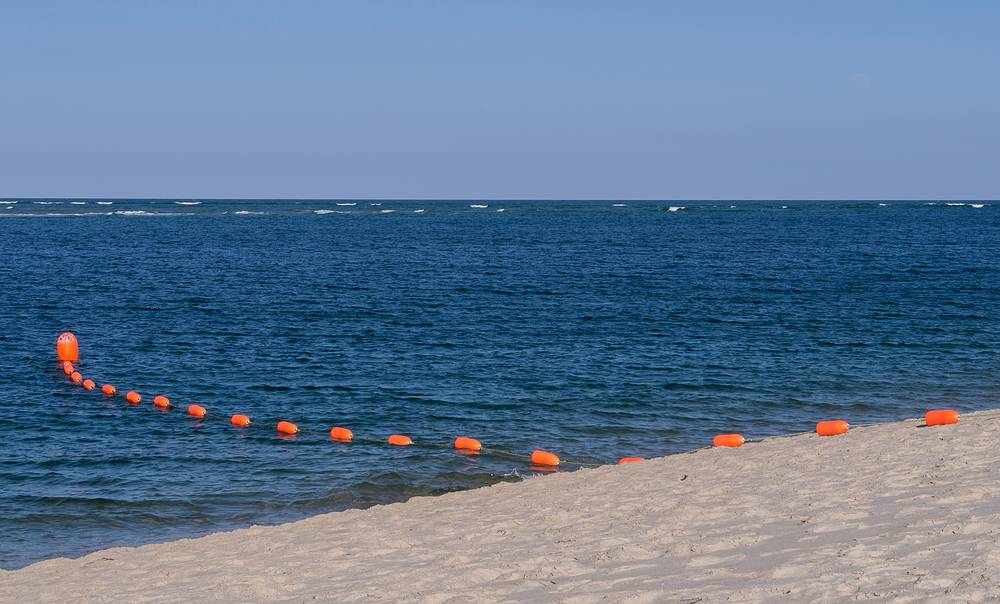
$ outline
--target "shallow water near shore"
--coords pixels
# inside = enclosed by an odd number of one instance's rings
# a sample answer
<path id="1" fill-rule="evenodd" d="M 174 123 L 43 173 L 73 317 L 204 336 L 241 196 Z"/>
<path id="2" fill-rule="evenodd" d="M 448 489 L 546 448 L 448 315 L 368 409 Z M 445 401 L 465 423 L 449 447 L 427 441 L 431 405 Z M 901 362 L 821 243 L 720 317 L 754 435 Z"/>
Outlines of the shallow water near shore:
<path id="1" fill-rule="evenodd" d="M 44 558 L 175 538 L 516 479 L 532 472 L 524 462 L 495 455 L 469 456 L 442 449 L 333 443 L 322 432 L 337 424 L 378 440 L 396 432 L 444 446 L 460 434 L 524 454 L 540 447 L 580 461 L 611 462 L 622 456 L 665 454 L 703 446 L 720 430 L 762 436 L 810 429 L 820 419 L 879 421 L 913 416 L 938 405 L 970 410 L 1000 407 L 1000 202 L 686 202 L 58 200 L 0 200 L 0 275 L 5 285 L 0 314 L 0 406 L 7 439 L 0 456 L 0 568 L 16 568 Z M 64 329 L 80 338 L 83 375 L 146 395 L 138 408 L 71 386 L 54 361 L 54 339 Z M 219 414 L 246 413 L 263 424 L 287 418 L 311 433 L 279 439 L 269 427 L 249 430 L 152 410 L 149 400 L 162 392 L 180 406 L 196 402 Z"/>

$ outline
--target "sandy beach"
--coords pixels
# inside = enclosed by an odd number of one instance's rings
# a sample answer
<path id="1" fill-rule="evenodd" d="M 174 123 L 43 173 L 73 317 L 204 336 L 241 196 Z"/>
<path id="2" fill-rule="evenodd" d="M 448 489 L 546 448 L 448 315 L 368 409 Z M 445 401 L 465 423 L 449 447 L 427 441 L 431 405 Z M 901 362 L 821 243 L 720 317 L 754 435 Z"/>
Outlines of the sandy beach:
<path id="1" fill-rule="evenodd" d="M 923 428 L 919 419 L 853 429 L 847 435 L 823 438 L 810 434 L 768 439 L 736 449 L 706 449 L 635 464 L 569 472 L 363 510 L 333 513 L 279 526 L 261 526 L 189 540 L 100 551 L 78 559 L 54 559 L 0 574 L 0 602 L 292 601 L 395 601 L 710 602 L 890 600 L 895 601 L 994 601 L 1000 599 L 1000 454 L 996 442 L 1000 410 L 963 415 L 960 425 Z"/>

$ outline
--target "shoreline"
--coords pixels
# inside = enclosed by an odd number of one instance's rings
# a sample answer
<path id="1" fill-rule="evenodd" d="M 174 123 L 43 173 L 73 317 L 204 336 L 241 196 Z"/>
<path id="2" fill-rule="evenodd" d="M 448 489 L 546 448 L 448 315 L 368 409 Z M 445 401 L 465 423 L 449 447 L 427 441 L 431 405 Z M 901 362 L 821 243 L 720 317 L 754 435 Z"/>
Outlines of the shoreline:
<path id="1" fill-rule="evenodd" d="M 1000 585 L 1000 454 L 994 445 L 1000 410 L 964 414 L 957 425 L 918 428 L 923 420 L 910 420 L 853 428 L 845 435 L 822 438 L 809 434 L 769 437 L 735 449 L 701 449 L 626 465 L 584 469 L 362 509 L 328 513 L 285 524 L 253 527 L 177 541 L 102 550 L 74 559 L 56 558 L 0 573 L 0 602 L 83 601 L 411 600 L 445 602 L 452 600 L 597 602 L 606 597 L 614 601 L 774 601 L 910 598 L 983 599 Z"/>

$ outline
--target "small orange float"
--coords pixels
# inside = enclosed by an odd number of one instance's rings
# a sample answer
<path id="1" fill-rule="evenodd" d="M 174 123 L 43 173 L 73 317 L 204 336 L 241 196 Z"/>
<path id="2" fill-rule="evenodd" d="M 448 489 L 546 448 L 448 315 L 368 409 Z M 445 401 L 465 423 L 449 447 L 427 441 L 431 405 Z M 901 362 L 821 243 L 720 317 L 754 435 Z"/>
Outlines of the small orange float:
<path id="1" fill-rule="evenodd" d="M 140 404 L 142 396 L 139 393 L 132 391 L 126 393 L 125 397 L 126 401 L 132 404 Z"/>
<path id="2" fill-rule="evenodd" d="M 534 464 L 546 466 L 558 466 L 560 462 L 559 458 L 555 454 L 541 450 L 535 450 L 531 456 L 531 462 Z"/>
<path id="3" fill-rule="evenodd" d="M 455 440 L 454 445 L 456 449 L 479 452 L 483 449 L 481 442 L 475 439 L 466 437 L 460 437 Z"/>
<path id="4" fill-rule="evenodd" d="M 925 422 L 928 426 L 945 425 L 954 424 L 959 423 L 960 415 L 957 411 L 951 410 L 931 410 L 926 413 L 925 418 Z"/>
<path id="5" fill-rule="evenodd" d="M 394 434 L 389 436 L 388 441 L 389 444 L 399 446 L 406 446 L 414 444 L 410 437 L 403 435 Z"/>
<path id="6" fill-rule="evenodd" d="M 341 427 L 333 427 L 330 431 L 330 435 L 331 439 L 344 442 L 351 442 L 353 439 L 353 432 L 349 429 Z"/>
<path id="7" fill-rule="evenodd" d="M 79 360 L 79 355 L 78 342 L 74 334 L 70 332 L 64 332 L 57 337 L 57 354 L 60 361 L 75 362 Z"/>
<path id="8" fill-rule="evenodd" d="M 116 387 L 110 384 L 106 384 L 102 386 L 102 391 L 105 395 L 110 396 L 114 396 L 117 392 Z"/>
<path id="9" fill-rule="evenodd" d="M 83 377 L 79 372 L 75 371 L 70 375 L 70 376 L 73 383 L 75 384 L 79 384 L 83 381 Z"/>
<path id="10" fill-rule="evenodd" d="M 820 436 L 829 436 L 840 435 L 848 432 L 849 428 L 848 421 L 837 420 L 819 422 L 816 426 L 816 433 Z"/>
<path id="11" fill-rule="evenodd" d="M 635 463 L 645 461 L 645 458 L 641 457 L 626 457 L 619 460 L 619 465 L 626 464 Z"/>
<path id="12" fill-rule="evenodd" d="M 94 381 L 90 379 L 87 379 L 82 382 L 82 387 L 86 390 L 91 391 L 95 389 L 96 385 Z"/>
<path id="13" fill-rule="evenodd" d="M 740 434 L 721 434 L 715 436 L 713 440 L 713 447 L 741 447 L 745 442 L 745 438 Z"/>
<path id="14" fill-rule="evenodd" d="M 72 363 L 68 361 L 63 361 L 62 366 L 64 373 L 68 376 L 72 374 L 75 370 L 75 369 Z"/>
<path id="15" fill-rule="evenodd" d="M 170 408 L 171 404 L 170 400 L 166 397 L 162 395 L 157 395 L 159 396 L 154 397 L 153 402 L 154 406 L 160 409 L 166 409 Z"/>
<path id="16" fill-rule="evenodd" d="M 238 427 L 246 427 L 251 424 L 251 420 L 250 416 L 237 414 L 231 417 L 231 424 Z"/>
<path id="17" fill-rule="evenodd" d="M 296 424 L 286 421 L 279 421 L 276 427 L 277 431 L 280 433 L 293 435 L 298 433 L 299 429 Z"/>
<path id="18" fill-rule="evenodd" d="M 188 407 L 187 411 L 189 415 L 198 418 L 203 418 L 206 416 L 207 412 L 206 408 L 199 405 L 193 404 Z"/>

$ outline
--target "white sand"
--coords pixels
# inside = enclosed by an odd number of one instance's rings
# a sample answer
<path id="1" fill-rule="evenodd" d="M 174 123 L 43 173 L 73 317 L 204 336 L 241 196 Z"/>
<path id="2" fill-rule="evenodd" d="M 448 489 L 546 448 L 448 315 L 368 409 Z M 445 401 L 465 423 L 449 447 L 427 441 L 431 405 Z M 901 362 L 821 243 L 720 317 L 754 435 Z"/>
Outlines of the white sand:
<path id="1" fill-rule="evenodd" d="M 567 473 L 370 509 L 328 514 L 282 526 L 260 527 L 144 547 L 109 549 L 74 560 L 56 559 L 0 574 L 0 601 L 36 602 L 251 601 L 399 601 L 444 602 L 519 601 L 608 602 L 832 601 L 882 599 L 897 601 L 997 601 L 1000 589 L 1000 411 L 964 415 L 960 425 L 924 428 L 915 420 L 852 430 L 845 436 L 822 438 L 810 435 L 771 439 L 732 450 L 706 450 L 634 464 Z"/>

